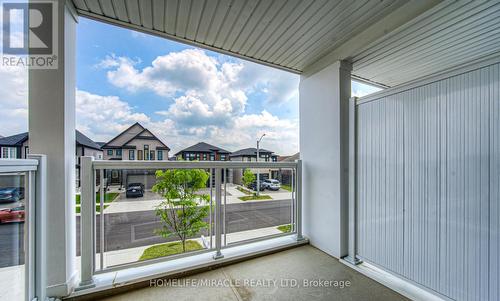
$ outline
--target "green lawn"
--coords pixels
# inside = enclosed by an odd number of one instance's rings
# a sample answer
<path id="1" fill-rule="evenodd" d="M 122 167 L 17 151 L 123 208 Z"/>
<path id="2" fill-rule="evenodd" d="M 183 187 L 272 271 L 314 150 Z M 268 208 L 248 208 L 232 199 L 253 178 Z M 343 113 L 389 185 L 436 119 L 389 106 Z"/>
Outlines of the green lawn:
<path id="1" fill-rule="evenodd" d="M 277 229 L 284 233 L 292 232 L 291 231 L 291 224 L 285 224 L 287 225 L 282 225 L 277 227 Z"/>
<path id="2" fill-rule="evenodd" d="M 239 186 L 238 185 L 236 189 L 243 193 L 247 195 L 249 195 L 253 194 L 253 192 L 247 189 L 243 188 Z"/>
<path id="3" fill-rule="evenodd" d="M 260 196 L 252 195 L 248 195 L 250 196 L 246 196 L 238 197 L 238 198 L 243 201 L 254 200 L 267 200 L 272 199 L 272 197 L 268 195 L 258 195 Z"/>
<path id="4" fill-rule="evenodd" d="M 150 247 L 145 250 L 144 251 L 139 260 L 141 261 L 173 255 L 182 253 L 182 242 L 170 242 L 172 243 L 167 243 Z M 191 240 L 186 240 L 186 252 L 198 250 L 203 249 L 203 248 L 197 241 Z"/>
<path id="5" fill-rule="evenodd" d="M 290 185 L 282 184 L 281 187 L 283 189 L 291 192 L 292 191 L 292 187 Z"/>
<path id="6" fill-rule="evenodd" d="M 104 201 L 105 203 L 109 203 L 113 201 L 118 197 L 119 193 L 111 192 L 109 193 L 105 193 Z M 81 197 L 78 193 L 76 196 L 76 204 L 80 204 L 81 201 L 80 198 Z M 96 193 L 96 203 L 100 203 L 100 193 Z"/>

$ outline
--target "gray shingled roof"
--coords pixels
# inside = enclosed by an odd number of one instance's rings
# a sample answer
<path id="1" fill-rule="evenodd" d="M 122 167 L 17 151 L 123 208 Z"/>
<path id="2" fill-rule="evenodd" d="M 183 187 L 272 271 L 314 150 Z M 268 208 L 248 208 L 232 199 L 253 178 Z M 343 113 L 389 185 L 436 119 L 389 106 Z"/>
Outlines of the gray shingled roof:
<path id="1" fill-rule="evenodd" d="M 2 138 L 0 138 L 0 145 L 5 146 L 21 146 L 23 142 L 27 140 L 28 138 L 28 132 L 23 133 Z M 92 140 L 79 131 L 77 129 L 75 133 L 76 137 L 76 143 L 84 146 L 98 150 L 102 148 Z"/>
<path id="2" fill-rule="evenodd" d="M 6 137 L 0 138 L 0 145 L 5 146 L 21 146 L 24 141 L 28 138 L 28 132 L 24 132 L 24 133 L 14 135 Z"/>
<path id="3" fill-rule="evenodd" d="M 230 156 L 230 157 L 247 156 L 256 156 L 257 154 L 257 149 L 255 148 L 246 148 L 233 152 Z M 259 149 L 259 153 L 264 154 L 271 154 L 274 152 L 264 149 Z"/>
<path id="4" fill-rule="evenodd" d="M 101 146 L 99 145 L 95 142 L 82 133 L 80 131 L 76 130 L 76 141 L 77 143 L 86 147 L 98 150 L 101 150 Z"/>
<path id="5" fill-rule="evenodd" d="M 214 146 L 204 142 L 200 142 L 196 144 L 182 150 L 176 153 L 176 155 L 177 155 L 183 152 L 211 152 L 215 151 L 219 153 L 225 153 L 229 154 L 230 152 L 221 148 Z"/>
<path id="6" fill-rule="evenodd" d="M 283 159 L 278 158 L 278 161 L 287 162 L 295 162 L 295 161 L 300 159 L 300 152 L 299 152 L 295 154 L 290 156 L 284 156 L 280 157 Z"/>

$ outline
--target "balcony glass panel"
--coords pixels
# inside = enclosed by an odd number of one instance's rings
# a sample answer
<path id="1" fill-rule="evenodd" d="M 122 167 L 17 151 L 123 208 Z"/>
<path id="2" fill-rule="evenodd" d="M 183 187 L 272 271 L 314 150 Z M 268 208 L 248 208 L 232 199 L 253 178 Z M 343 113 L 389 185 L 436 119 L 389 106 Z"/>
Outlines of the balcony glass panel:
<path id="1" fill-rule="evenodd" d="M 23 300 L 25 295 L 25 205 L 28 198 L 25 195 L 28 190 L 26 188 L 26 175 L 23 173 L 2 173 L 0 176 L 0 289 L 0 299 L 5 300 Z"/>
<path id="2" fill-rule="evenodd" d="M 211 247 L 211 236 L 213 216 L 210 205 L 211 188 L 210 183 L 210 171 L 203 169 L 175 169 L 163 170 L 150 169 L 146 170 L 117 170 L 120 180 L 105 178 L 104 192 L 104 217 L 100 216 L 100 193 L 96 198 L 96 270 L 100 270 L 101 262 L 104 269 L 127 264 L 171 257 L 183 256 L 188 253 L 208 251 Z M 103 243 L 103 263 L 100 259 L 101 252 L 101 243 Z M 105 226 L 101 232 L 101 222 Z M 99 186 L 95 191 L 101 191 Z"/>

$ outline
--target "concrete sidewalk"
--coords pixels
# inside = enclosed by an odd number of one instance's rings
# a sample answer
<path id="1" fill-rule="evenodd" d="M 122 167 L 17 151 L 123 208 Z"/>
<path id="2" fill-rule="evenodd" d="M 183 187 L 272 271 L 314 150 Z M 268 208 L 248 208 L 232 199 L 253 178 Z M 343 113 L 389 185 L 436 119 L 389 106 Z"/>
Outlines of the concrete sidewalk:
<path id="1" fill-rule="evenodd" d="M 153 244 L 144 246 L 113 251 L 105 252 L 104 257 L 104 265 L 107 267 L 130 263 L 137 262 L 143 253 L 145 249 L 158 244 Z M 273 235 L 283 233 L 275 227 L 268 227 L 264 228 L 251 230 L 232 233 L 227 234 L 226 239 L 227 244 Z M 200 238 L 193 239 L 202 245 L 210 243 L 210 238 L 205 236 L 205 242 Z M 99 269 L 100 257 L 99 252 L 96 256 L 96 263 L 97 269 Z M 80 265 L 80 257 L 76 257 L 76 262 L 78 268 Z M 215 245 L 215 237 L 212 237 L 213 241 L 213 245 Z M 0 271 L 0 281 L 1 279 L 1 268 Z M 224 244 L 224 239 L 221 240 Z"/>

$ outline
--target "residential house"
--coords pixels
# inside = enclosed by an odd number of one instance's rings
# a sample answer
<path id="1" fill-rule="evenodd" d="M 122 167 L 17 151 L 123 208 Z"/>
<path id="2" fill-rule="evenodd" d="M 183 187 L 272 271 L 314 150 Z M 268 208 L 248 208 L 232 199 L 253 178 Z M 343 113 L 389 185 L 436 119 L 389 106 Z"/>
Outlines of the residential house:
<path id="1" fill-rule="evenodd" d="M 107 160 L 168 160 L 168 153 L 171 149 L 149 130 L 138 123 L 134 124 L 102 146 L 104 153 L 104 159 Z"/>
<path id="2" fill-rule="evenodd" d="M 149 130 L 139 123 L 135 123 L 102 146 L 104 160 L 129 160 L 164 161 L 168 160 L 168 153 L 171 149 Z M 139 182 L 145 184 L 146 188 L 151 188 L 155 181 L 154 171 L 150 170 L 133 170 L 126 171 L 108 170 L 106 176 L 108 185 L 120 185 L 120 187 L 127 186 L 128 183 Z"/>
<path id="3" fill-rule="evenodd" d="M 29 136 L 27 132 L 6 137 L 0 138 L 0 158 L 14 159 L 25 159 L 29 152 Z M 75 135 L 76 145 L 75 149 L 76 163 L 76 187 L 80 187 L 80 156 L 92 156 L 97 159 L 103 159 L 103 153 L 99 145 L 91 139 L 76 129 Z"/>
<path id="4" fill-rule="evenodd" d="M 184 160 L 191 161 L 195 160 L 200 161 L 226 161 L 230 160 L 230 156 L 231 152 L 228 151 L 216 146 L 214 146 L 204 142 L 200 142 L 196 144 L 186 148 L 180 151 L 175 154 L 177 160 Z M 233 183 L 232 177 L 232 173 L 227 170 L 227 174 L 222 176 L 230 183 Z"/>
<path id="5" fill-rule="evenodd" d="M 23 133 L 1 138 L 0 139 L 0 158 L 13 159 L 25 159 L 29 151 L 28 131 Z M 77 158 L 81 156 L 93 156 L 97 159 L 103 159 L 103 153 L 99 145 L 78 130 L 76 130 L 75 134 L 76 150 L 75 154 Z"/>
<path id="6" fill-rule="evenodd" d="M 231 153 L 230 158 L 231 161 L 238 161 L 253 162 L 257 161 L 257 148 L 245 148 Z M 279 169 L 260 168 L 258 169 L 249 169 L 255 174 L 259 173 L 259 177 L 261 180 L 271 178 L 278 178 Z M 264 149 L 259 149 L 259 162 L 277 162 L 278 156 L 274 154 L 274 152 Z M 242 179 L 244 170 L 240 169 L 233 169 L 233 183 L 242 185 Z"/>
<path id="7" fill-rule="evenodd" d="M 293 171 L 290 169 L 280 169 L 278 175 L 277 179 L 282 183 L 280 184 L 288 185 L 291 187 L 294 180 L 292 174 L 293 176 Z M 300 159 L 300 152 L 290 156 L 278 156 L 277 161 L 280 162 L 294 162 Z"/>
<path id="8" fill-rule="evenodd" d="M 177 160 L 183 160 L 190 161 L 194 160 L 203 161 L 225 161 L 229 160 L 230 152 L 221 148 L 209 144 L 204 142 L 200 142 L 196 144 L 186 148 L 176 153 Z"/>

